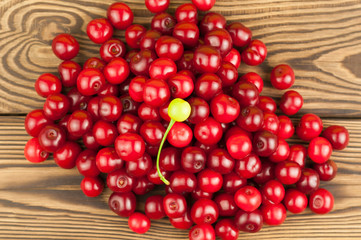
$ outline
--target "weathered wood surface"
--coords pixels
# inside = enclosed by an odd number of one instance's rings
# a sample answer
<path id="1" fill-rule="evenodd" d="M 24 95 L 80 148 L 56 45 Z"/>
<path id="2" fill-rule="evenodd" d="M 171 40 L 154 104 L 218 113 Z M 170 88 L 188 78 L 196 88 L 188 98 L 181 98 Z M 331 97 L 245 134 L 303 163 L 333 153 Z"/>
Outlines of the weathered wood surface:
<path id="1" fill-rule="evenodd" d="M 135 235 L 128 229 L 126 219 L 118 217 L 108 209 L 107 202 L 109 191 L 94 199 L 83 196 L 79 187 L 81 179 L 76 169 L 64 170 L 57 167 L 52 160 L 36 165 L 27 162 L 23 156 L 23 148 L 28 138 L 23 127 L 24 117 L 14 115 L 23 115 L 33 109 L 42 107 L 44 99 L 38 97 L 33 89 L 35 79 L 44 72 L 56 73 L 57 65 L 61 62 L 51 53 L 51 40 L 57 34 L 63 32 L 73 33 L 81 45 L 80 55 L 75 60 L 82 64 L 88 56 L 97 56 L 99 47 L 89 41 L 85 35 L 86 24 L 93 18 L 104 17 L 107 7 L 114 1 L 94 0 L 90 1 L 82 0 L 0 0 L 0 116 L 0 130 L 0 239 L 165 239 L 187 239 L 187 233 L 173 228 L 166 219 L 152 222 L 152 229 L 144 236 Z M 282 63 L 289 63 L 295 70 L 297 80 L 294 87 L 305 97 L 305 104 L 301 113 L 314 112 L 326 118 L 325 125 L 336 124 L 345 125 L 351 132 L 350 146 L 346 150 L 334 153 L 332 158 L 338 163 L 339 173 L 332 182 L 322 184 L 335 195 L 335 210 L 326 216 L 314 215 L 308 210 L 300 215 L 289 215 L 285 223 L 279 227 L 265 227 L 257 234 L 239 234 L 241 239 L 361 239 L 361 168 L 360 164 L 361 146 L 361 42 L 361 0 L 306 0 L 302 1 L 284 0 L 218 0 L 213 10 L 225 14 L 228 21 L 240 21 L 252 29 L 255 37 L 265 41 L 269 52 L 267 60 L 261 66 L 252 68 L 241 65 L 239 72 L 256 71 L 264 78 L 266 87 L 263 94 L 280 98 L 282 91 L 271 90 L 268 75 L 273 66 Z M 124 0 L 134 10 L 136 23 L 149 25 L 151 16 L 147 11 L 142 0 Z M 187 0 L 171 0 L 171 13 L 180 4 Z M 123 37 L 121 32 L 116 34 Z M 142 209 L 141 202 L 138 209 Z"/>

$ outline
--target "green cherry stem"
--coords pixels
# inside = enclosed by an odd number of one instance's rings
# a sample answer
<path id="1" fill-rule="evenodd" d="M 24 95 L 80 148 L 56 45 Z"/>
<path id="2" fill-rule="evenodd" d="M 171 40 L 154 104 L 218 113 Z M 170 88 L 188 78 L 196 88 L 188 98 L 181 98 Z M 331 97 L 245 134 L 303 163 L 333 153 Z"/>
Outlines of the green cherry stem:
<path id="1" fill-rule="evenodd" d="M 168 185 L 170 184 L 168 180 L 166 180 L 164 176 L 162 174 L 160 170 L 159 161 L 162 148 L 165 141 L 170 130 L 176 121 L 172 119 L 171 120 L 166 130 L 162 140 L 160 144 L 159 150 L 158 151 L 156 165 L 157 163 L 157 171 L 160 178 L 166 185 Z"/>

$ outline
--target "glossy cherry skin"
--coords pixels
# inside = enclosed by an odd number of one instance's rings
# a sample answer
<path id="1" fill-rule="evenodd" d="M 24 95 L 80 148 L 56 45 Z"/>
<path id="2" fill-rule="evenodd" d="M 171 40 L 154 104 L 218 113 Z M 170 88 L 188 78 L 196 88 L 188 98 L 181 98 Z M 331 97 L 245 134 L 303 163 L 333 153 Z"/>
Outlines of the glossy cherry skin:
<path id="1" fill-rule="evenodd" d="M 178 74 L 174 75 L 168 79 L 168 85 L 170 89 L 172 97 L 175 98 L 181 98 L 183 99 L 189 97 L 192 93 L 194 89 L 194 84 L 192 78 L 186 75 Z"/>
<path id="2" fill-rule="evenodd" d="M 139 234 L 143 234 L 147 232 L 149 229 L 151 225 L 151 223 L 148 217 L 141 213 L 135 212 L 129 216 L 128 223 L 129 228 L 134 232 Z"/>
<path id="3" fill-rule="evenodd" d="M 176 19 L 178 23 L 181 22 L 190 22 L 196 24 L 197 24 L 198 20 L 198 13 L 197 9 L 195 5 L 190 3 L 186 3 L 177 7 L 175 14 Z"/>
<path id="4" fill-rule="evenodd" d="M 274 113 L 276 111 L 277 107 L 276 103 L 271 97 L 265 96 L 259 96 L 259 102 L 256 106 L 261 109 L 264 113 L 268 112 L 269 113 Z"/>
<path id="5" fill-rule="evenodd" d="M 67 96 L 64 95 L 59 93 L 56 93 L 52 94 L 47 97 L 43 107 L 43 110 L 44 116 L 50 120 L 58 120 L 65 116 L 68 111 L 69 111 L 70 107 L 70 102 Z"/>
<path id="6" fill-rule="evenodd" d="M 142 38 L 140 41 L 140 49 L 146 49 L 150 50 L 155 51 L 155 45 L 157 41 L 161 36 L 161 33 L 156 30 L 151 30 L 153 29 L 146 31 L 142 37 Z"/>
<path id="7" fill-rule="evenodd" d="M 69 111 L 72 112 L 76 111 L 77 110 L 86 110 L 88 103 L 91 99 L 91 97 L 82 95 L 77 89 L 75 86 L 74 88 L 70 89 L 67 94 L 66 96 L 67 96 L 70 103 Z"/>
<path id="8" fill-rule="evenodd" d="M 211 46 L 204 45 L 197 47 L 194 53 L 193 63 L 194 65 L 195 70 L 196 70 L 201 73 L 216 73 L 220 67 L 222 59 L 219 51 L 215 48 Z"/>
<path id="9" fill-rule="evenodd" d="M 302 108 L 303 104 L 303 98 L 297 91 L 291 90 L 286 92 L 282 95 L 282 97 L 280 103 L 280 107 L 281 111 L 287 115 L 293 115 L 295 114 Z"/>
<path id="10" fill-rule="evenodd" d="M 325 138 L 321 137 L 315 137 L 317 138 L 313 138 L 309 144 L 308 149 L 308 155 L 311 159 L 314 162 L 320 164 L 326 162 L 330 157 L 332 153 L 332 146 L 330 142 Z"/>
<path id="11" fill-rule="evenodd" d="M 272 155 L 277 149 L 278 147 L 278 136 L 268 131 L 262 130 L 263 131 L 259 131 L 254 135 L 253 142 L 253 150 L 258 156 L 265 157 Z"/>
<path id="12" fill-rule="evenodd" d="M 211 73 L 206 73 L 197 78 L 197 79 L 195 83 L 195 92 L 197 96 L 202 98 L 207 101 L 211 100 L 213 97 L 222 92 L 222 82 L 220 78 L 215 74 Z"/>
<path id="13" fill-rule="evenodd" d="M 227 193 L 234 193 L 239 189 L 247 185 L 247 179 L 241 177 L 237 174 L 233 172 L 230 173 L 223 176 L 223 184 L 222 189 Z"/>
<path id="14" fill-rule="evenodd" d="M 235 215 L 238 209 L 238 208 L 235 202 L 234 201 L 234 197 L 232 194 L 226 193 L 221 193 L 214 198 L 214 202 L 215 202 L 218 208 L 219 212 L 219 216 L 230 216 L 230 217 Z"/>
<path id="15" fill-rule="evenodd" d="M 162 139 L 165 132 L 165 129 L 161 123 L 156 121 L 148 121 L 144 123 L 143 123 L 140 128 L 140 135 L 142 136 L 146 143 L 150 144 L 151 145 L 159 145 Z"/>
<path id="16" fill-rule="evenodd" d="M 261 194 L 255 187 L 250 186 L 246 186 L 241 188 L 236 192 L 234 196 L 234 200 L 237 206 L 241 209 L 248 212 L 251 212 L 257 209 L 261 204 L 262 203 Z"/>
<path id="17" fill-rule="evenodd" d="M 43 73 L 45 74 L 40 75 L 36 81 L 35 82 L 35 89 L 38 95 L 43 97 L 45 98 L 54 93 L 58 94 L 61 92 L 62 88 L 62 83 L 59 78 L 52 74 L 48 73 Z"/>
<path id="18" fill-rule="evenodd" d="M 239 101 L 239 103 L 241 107 L 254 106 L 258 104 L 259 100 L 259 92 L 257 88 L 254 84 L 247 81 L 240 81 L 235 84 L 233 89 L 232 92 L 232 96 Z"/>
<path id="19" fill-rule="evenodd" d="M 232 40 L 231 36 L 226 29 L 215 29 L 211 31 L 210 31 L 204 36 L 204 40 L 205 44 L 216 48 L 220 53 L 222 57 L 226 56 L 230 51 L 232 48 Z"/>
<path id="20" fill-rule="evenodd" d="M 295 189 L 288 189 L 285 194 L 285 196 L 283 202 L 287 210 L 295 214 L 303 212 L 307 207 L 308 201 L 307 196 L 303 193 Z"/>
<path id="21" fill-rule="evenodd" d="M 191 195 L 192 199 L 197 200 L 204 198 L 208 199 L 212 199 L 213 197 L 213 193 L 203 191 L 199 188 L 196 188 L 196 189 L 192 191 Z"/>
<path id="22" fill-rule="evenodd" d="M 296 184 L 297 189 L 303 193 L 307 195 L 311 194 L 313 192 L 318 189 L 320 183 L 320 179 L 318 173 L 314 170 L 310 168 L 304 168 L 302 171 L 301 176 L 297 183 Z"/>
<path id="23" fill-rule="evenodd" d="M 87 149 L 85 150 L 79 154 L 76 160 L 76 165 L 79 172 L 81 174 L 86 177 L 95 177 L 99 175 L 100 173 L 99 169 L 97 168 L 96 161 L 96 152 L 92 150 Z"/>
<path id="24" fill-rule="evenodd" d="M 307 155 L 307 148 L 302 145 L 297 144 L 290 146 L 290 153 L 287 160 L 290 161 L 295 162 L 299 164 L 301 168 L 303 168 L 305 167 L 305 163 Z"/>
<path id="25" fill-rule="evenodd" d="M 134 178 L 129 176 L 124 169 L 119 169 L 112 172 L 107 175 L 107 185 L 111 191 L 112 190 L 114 192 L 119 192 L 123 193 L 130 192 L 132 189 L 134 185 Z"/>
<path id="26" fill-rule="evenodd" d="M 172 35 L 180 41 L 184 46 L 189 47 L 195 47 L 198 43 L 199 35 L 200 35 L 198 26 L 194 23 L 190 22 L 179 22 L 179 23 L 175 25 Z"/>
<path id="27" fill-rule="evenodd" d="M 217 0 L 192 0 L 192 2 L 197 8 L 198 9 L 201 11 L 209 11 L 214 5 L 216 1 Z"/>
<path id="28" fill-rule="evenodd" d="M 287 185 L 294 184 L 300 179 L 301 175 L 301 167 L 295 162 L 286 161 L 282 161 L 277 164 L 275 168 L 275 175 L 279 181 L 283 184 Z"/>
<path id="29" fill-rule="evenodd" d="M 261 170 L 252 180 L 256 182 L 258 184 L 263 184 L 275 178 L 274 170 L 275 164 L 269 161 L 262 161 Z"/>
<path id="30" fill-rule="evenodd" d="M 258 156 L 252 153 L 246 156 L 246 157 L 236 161 L 234 172 L 235 172 L 240 176 L 247 179 L 255 177 L 261 170 L 262 164 Z"/>
<path id="31" fill-rule="evenodd" d="M 68 133 L 75 137 L 80 137 L 89 131 L 90 131 L 93 125 L 93 121 L 91 115 L 87 111 L 81 110 L 75 110 L 70 116 L 68 120 L 67 127 Z"/>
<path id="32" fill-rule="evenodd" d="M 125 113 L 136 114 L 140 105 L 140 103 L 136 102 L 128 95 L 123 95 L 119 97 L 123 107 L 123 111 L 124 115 Z"/>
<path id="33" fill-rule="evenodd" d="M 151 24 L 151 28 L 154 30 L 156 30 L 162 34 L 168 35 L 172 35 L 173 29 L 177 22 L 176 20 L 171 14 L 163 12 L 164 13 L 159 13 L 155 15 L 152 19 Z"/>
<path id="34" fill-rule="evenodd" d="M 206 162 L 206 153 L 201 148 L 191 146 L 193 147 L 189 147 L 185 148 L 182 152 L 181 159 L 181 165 L 184 170 L 188 172 L 195 173 L 200 171 L 205 168 Z"/>
<path id="35" fill-rule="evenodd" d="M 251 212 L 247 212 L 242 210 L 240 210 L 235 214 L 234 222 L 236 226 L 240 231 L 254 233 L 260 231 L 263 225 L 263 217 L 262 212 L 258 209 L 255 210 Z"/>
<path id="36" fill-rule="evenodd" d="M 299 138 L 305 141 L 309 141 L 313 139 L 314 138 L 319 136 L 323 128 L 323 124 L 322 121 L 317 115 L 309 113 L 302 116 L 298 125 L 296 128 L 296 133 Z"/>
<path id="37" fill-rule="evenodd" d="M 162 152 L 161 150 L 160 160 L 159 158 L 161 168 L 167 171 L 176 171 L 180 169 L 181 167 L 181 155 L 182 151 L 180 149 L 172 147 L 167 147 L 169 148 L 163 148 Z"/>
<path id="38" fill-rule="evenodd" d="M 54 153 L 54 160 L 57 165 L 62 168 L 67 169 L 71 169 L 75 167 L 77 158 L 81 152 L 81 149 L 78 143 L 72 142 L 68 141 L 70 142 L 67 142 L 61 147 L 56 151 Z"/>
<path id="39" fill-rule="evenodd" d="M 134 16 L 132 11 L 127 4 L 119 2 L 116 2 L 109 6 L 108 10 L 107 11 L 107 17 L 111 24 L 117 29 L 124 30 L 132 24 L 134 17 Z"/>
<path id="40" fill-rule="evenodd" d="M 129 87 L 129 94 L 134 101 L 139 102 L 143 102 L 143 95 L 144 85 L 145 83 L 148 79 L 146 77 L 142 76 L 137 76 L 131 80 Z"/>
<path id="41" fill-rule="evenodd" d="M 161 119 L 160 112 L 159 114 L 159 109 L 155 107 L 149 105 L 145 103 L 143 103 L 139 106 L 138 111 L 138 115 L 140 119 L 144 121 L 151 120 L 156 120 L 160 121 Z"/>
<path id="42" fill-rule="evenodd" d="M 24 125 L 25 127 L 26 132 L 30 135 L 34 137 L 37 137 L 44 126 L 48 125 L 53 123 L 53 121 L 47 118 L 44 113 L 42 109 L 37 109 L 28 113 L 25 119 Z"/>
<path id="43" fill-rule="evenodd" d="M 106 79 L 109 83 L 114 84 L 119 84 L 126 80 L 128 78 L 130 71 L 128 64 L 123 58 L 117 57 L 111 60 L 105 67 L 103 72 Z"/>
<path id="44" fill-rule="evenodd" d="M 202 122 L 196 124 L 194 128 L 194 135 L 197 140 L 202 143 L 208 145 L 216 144 L 217 143 L 221 140 L 223 132 L 222 129 L 221 124 L 213 118 L 212 117 L 208 117 L 207 119 Z"/>
<path id="45" fill-rule="evenodd" d="M 203 35 L 204 35 L 210 31 L 214 30 L 215 29 L 224 29 L 226 26 L 226 20 L 224 16 L 218 13 L 213 12 L 209 12 L 203 17 L 199 25 L 200 30 Z"/>
<path id="46" fill-rule="evenodd" d="M 143 177 L 139 178 L 136 178 L 135 181 L 132 191 L 136 194 L 139 195 L 143 195 L 149 192 L 154 189 L 154 183 L 150 182 L 147 177 Z"/>
<path id="47" fill-rule="evenodd" d="M 191 212 L 191 217 L 194 223 L 197 224 L 207 223 L 210 224 L 214 223 L 218 218 L 219 214 L 219 211 L 216 203 L 213 201 L 209 199 L 199 199 L 192 205 Z"/>
<path id="48" fill-rule="evenodd" d="M 211 112 L 215 120 L 216 120 L 221 123 L 228 123 L 232 122 L 237 118 L 240 113 L 240 106 L 236 99 L 228 95 L 224 94 L 219 94 L 212 99 L 210 106 Z"/>
<path id="49" fill-rule="evenodd" d="M 285 194 L 285 190 L 283 186 L 279 181 L 275 180 L 270 180 L 262 187 L 261 192 L 264 200 L 266 200 L 267 201 L 263 203 L 267 203 L 276 204 L 281 203 L 284 198 Z"/>
<path id="50" fill-rule="evenodd" d="M 146 216 L 150 219 L 160 219 L 166 216 L 164 211 L 163 204 L 163 196 L 161 195 L 154 195 L 147 198 L 145 204 L 145 212 Z"/>
<path id="51" fill-rule="evenodd" d="M 180 170 L 174 172 L 169 180 L 171 189 L 173 190 L 173 192 L 181 194 L 181 193 L 186 192 L 191 192 L 196 189 L 197 185 L 197 180 L 194 174 L 192 173 Z"/>
<path id="52" fill-rule="evenodd" d="M 137 24 L 132 24 L 126 29 L 125 34 L 125 39 L 128 46 L 132 48 L 137 49 L 140 47 L 140 41 L 146 31 L 146 29 L 144 26 Z"/>
<path id="53" fill-rule="evenodd" d="M 159 175 L 157 171 L 156 165 L 154 163 L 153 166 L 151 170 L 147 173 L 147 177 L 150 182 L 157 185 L 163 185 L 164 183 L 159 177 Z M 167 179 L 169 179 L 171 174 L 170 172 L 163 170 L 165 169 L 160 169 L 161 172 L 163 176 Z"/>
<path id="54" fill-rule="evenodd" d="M 235 161 L 226 150 L 218 148 L 213 150 L 208 154 L 207 161 L 207 167 L 213 170 L 222 174 L 226 174 L 230 173 L 233 169 L 235 164 Z"/>
<path id="55" fill-rule="evenodd" d="M 89 22 L 87 26 L 87 34 L 90 40 L 97 44 L 101 44 L 105 42 L 111 38 L 113 34 L 113 28 L 111 24 L 107 19 L 103 18 L 98 18 L 100 19 L 94 19 Z"/>
<path id="56" fill-rule="evenodd" d="M 155 50 L 159 58 L 168 58 L 174 61 L 178 60 L 182 57 L 184 49 L 183 46 L 182 42 L 178 39 L 174 37 L 168 36 L 161 36 L 157 41 L 155 45 Z"/>
<path id="57" fill-rule="evenodd" d="M 118 85 L 107 83 L 106 83 L 103 87 L 101 91 L 100 92 L 99 91 L 97 95 L 102 97 L 107 96 L 117 96 L 115 97 L 119 96 L 119 89 Z"/>
<path id="58" fill-rule="evenodd" d="M 262 209 L 263 219 L 265 224 L 276 226 L 276 225 L 280 225 L 285 221 L 286 217 L 286 210 L 283 204 L 279 203 L 280 204 L 271 204 L 265 205 Z"/>
<path id="59" fill-rule="evenodd" d="M 162 57 L 155 60 L 150 64 L 149 69 L 149 74 L 151 78 L 158 80 L 163 80 L 165 81 L 177 72 L 177 67 L 173 60 L 169 59 L 171 58 L 164 57 Z"/>
<path id="60" fill-rule="evenodd" d="M 258 40 L 252 40 L 246 49 L 244 49 L 241 55 L 242 57 L 242 61 L 248 65 L 253 66 L 255 66 L 261 64 L 265 59 L 267 55 L 267 49 L 265 45 L 262 41 Z"/>
<path id="61" fill-rule="evenodd" d="M 233 47 L 230 51 L 223 59 L 224 62 L 231 63 L 237 70 L 241 63 L 241 56 L 238 50 L 234 48 Z"/>
<path id="62" fill-rule="evenodd" d="M 170 0 L 145 0 L 145 4 L 148 10 L 153 13 L 157 13 L 166 11 L 169 6 Z"/>
<path id="63" fill-rule="evenodd" d="M 264 83 L 263 84 L 263 79 L 257 73 L 251 72 L 249 72 L 242 76 L 241 75 L 240 81 L 246 81 L 252 83 L 256 86 L 259 91 L 259 93 L 261 93 L 263 89 Z"/>
<path id="64" fill-rule="evenodd" d="M 192 240 L 214 240 L 216 239 L 215 232 L 211 224 L 207 224 L 206 223 L 202 224 L 193 226 L 191 230 L 189 232 L 189 239 Z"/>
<path id="65" fill-rule="evenodd" d="M 103 70 L 106 64 L 107 63 L 102 60 L 96 57 L 92 57 L 88 59 L 84 62 L 83 69 L 87 69 L 91 68 L 93 69 L 97 69 L 101 71 Z"/>
<path id="66" fill-rule="evenodd" d="M 100 149 L 96 155 L 96 165 L 100 172 L 107 173 L 109 173 L 118 169 L 122 168 L 125 162 L 121 159 L 119 157 L 116 153 L 115 149 L 112 147 L 107 147 L 107 148 Z"/>
<path id="67" fill-rule="evenodd" d="M 99 196 L 102 192 L 104 188 L 104 184 L 100 177 L 84 177 L 81 183 L 81 188 L 84 194 L 89 197 L 95 197 Z"/>
<path id="68" fill-rule="evenodd" d="M 147 49 L 145 49 L 138 52 L 131 57 L 129 64 L 130 69 L 133 74 L 138 75 L 148 76 L 149 74 L 149 67 L 152 62 L 157 58 L 156 54 L 152 51 Z"/>
<path id="69" fill-rule="evenodd" d="M 100 97 L 99 104 L 99 110 L 98 110 L 100 118 L 103 120 L 110 122 L 116 121 L 120 118 L 123 108 L 121 101 L 117 97 L 113 96 L 105 96 L 101 98 Z"/>
<path id="70" fill-rule="evenodd" d="M 126 53 L 126 49 L 125 45 L 122 41 L 118 39 L 112 38 L 103 43 L 100 49 L 100 55 L 102 59 L 106 62 L 110 62 L 113 59 L 117 57 L 124 57 Z"/>
<path id="71" fill-rule="evenodd" d="M 163 199 L 163 208 L 166 215 L 170 218 L 178 218 L 183 216 L 187 210 L 187 204 L 185 199 L 184 196 L 174 193 L 169 193 L 171 194 L 167 194 Z"/>
<path id="72" fill-rule="evenodd" d="M 165 81 L 158 79 L 150 79 L 144 84 L 143 93 L 143 98 L 144 102 L 152 106 L 157 107 L 161 106 L 162 105 L 168 101 L 170 97 L 170 91 L 168 86 Z"/>
<path id="73" fill-rule="evenodd" d="M 261 129 L 263 125 L 264 118 L 262 110 L 255 106 L 247 106 L 249 107 L 245 107 L 240 110 L 240 113 L 236 121 L 237 125 L 243 129 L 249 132 L 255 132 Z"/>
<path id="74" fill-rule="evenodd" d="M 126 161 L 135 161 L 143 155 L 145 151 L 145 145 L 144 141 L 141 137 L 140 135 L 133 133 L 126 133 L 117 137 L 114 144 L 116 151 L 120 158 Z"/>
<path id="75" fill-rule="evenodd" d="M 82 95 L 87 96 L 93 95 L 96 94 L 101 91 L 102 88 L 105 84 L 105 78 L 103 74 L 100 70 L 96 69 L 83 69 L 85 70 L 81 71 L 77 79 L 77 86 L 78 90 Z"/>
<path id="76" fill-rule="evenodd" d="M 252 150 L 252 143 L 250 139 L 247 135 L 239 133 L 240 134 L 234 134 L 227 139 L 226 145 L 228 152 L 234 159 L 241 159 L 249 155 Z"/>
<path id="77" fill-rule="evenodd" d="M 52 44 L 52 49 L 54 53 L 59 59 L 64 60 L 70 60 L 75 57 L 76 57 L 79 51 L 79 44 L 75 38 L 69 34 L 63 33 L 58 35 L 53 39 Z"/>
<path id="78" fill-rule="evenodd" d="M 272 113 L 264 113 L 263 116 L 264 117 L 263 122 L 262 130 L 266 130 L 276 135 L 278 135 L 279 127 L 279 119 L 276 114 Z"/>
<path id="79" fill-rule="evenodd" d="M 280 116 L 278 116 L 279 122 L 279 127 L 278 134 L 277 134 L 279 138 L 283 139 L 287 139 L 292 137 L 295 131 L 295 129 L 292 122 L 289 117 L 282 115 Z"/>
<path id="80" fill-rule="evenodd" d="M 109 207 L 113 212 L 122 217 L 128 217 L 135 211 L 136 207 L 136 198 L 134 194 L 132 192 L 124 193 L 113 192 L 110 197 L 109 196 L 108 203 Z"/>
<path id="81" fill-rule="evenodd" d="M 178 218 L 170 218 L 169 220 L 173 227 L 177 228 L 178 229 L 189 229 L 193 224 L 190 214 L 190 210 L 187 210 L 184 215 Z"/>
<path id="82" fill-rule="evenodd" d="M 39 163 L 44 161 L 48 158 L 49 154 L 48 152 L 47 152 L 40 146 L 38 138 L 33 138 L 29 140 L 28 141 L 25 146 L 24 151 L 24 155 L 27 160 L 33 163 Z"/>
<path id="83" fill-rule="evenodd" d="M 243 47 L 249 44 L 252 38 L 252 34 L 251 30 L 243 25 L 242 23 L 238 22 L 234 22 L 230 24 L 226 26 L 226 28 L 232 38 L 233 45 L 236 47 Z"/>
<path id="84" fill-rule="evenodd" d="M 309 198 L 309 207 L 311 211 L 317 214 L 325 214 L 331 211 L 333 207 L 334 203 L 334 198 L 332 194 L 327 190 L 322 188 L 319 188 L 319 189 L 312 193 Z"/>
<path id="85" fill-rule="evenodd" d="M 204 169 L 206 170 L 202 170 L 197 176 L 198 187 L 203 191 L 209 192 L 213 193 L 218 191 L 222 188 L 223 182 L 223 178 L 221 174 L 217 172 L 210 169 Z"/>
<path id="86" fill-rule="evenodd" d="M 194 57 L 194 53 L 195 52 L 187 50 L 189 51 L 184 51 L 184 52 L 182 56 L 176 63 L 177 63 L 177 67 L 178 71 L 186 70 L 190 71 L 190 72 L 193 76 L 192 75 L 192 79 L 194 79 L 194 75 L 193 72 L 197 72 L 194 69 L 193 59 Z"/>
<path id="87" fill-rule="evenodd" d="M 295 79 L 295 75 L 293 70 L 289 65 L 283 64 L 279 64 L 281 65 L 278 65 L 272 69 L 270 79 L 272 86 L 276 88 L 276 89 L 280 89 L 282 90 L 290 88 L 294 83 Z"/>
<path id="88" fill-rule="evenodd" d="M 139 158 L 135 161 L 127 161 L 126 164 L 126 171 L 129 176 L 134 177 L 141 177 L 146 175 L 151 169 L 153 165 L 153 163 L 150 155 L 146 153 L 144 153 L 144 155 Z"/>
<path id="89" fill-rule="evenodd" d="M 333 179 L 336 175 L 337 171 L 337 166 L 335 162 L 331 160 L 329 160 L 324 163 L 319 164 L 315 164 L 313 165 L 313 169 L 318 173 L 320 180 L 325 181 L 329 181 Z"/>
<path id="90" fill-rule="evenodd" d="M 288 143 L 283 139 L 278 138 L 278 146 L 276 150 L 273 154 L 269 156 L 269 160 L 273 162 L 278 162 L 283 161 L 287 159 L 290 153 L 290 149 Z"/>
<path id="91" fill-rule="evenodd" d="M 191 143 L 193 136 L 192 130 L 187 124 L 179 122 L 176 122 L 173 126 L 169 132 L 168 137 L 167 135 L 167 140 L 172 146 L 180 148 L 185 147 Z"/>
<path id="92" fill-rule="evenodd" d="M 64 145 L 66 141 L 66 134 L 64 130 L 56 125 L 52 124 L 47 124 L 49 125 L 44 126 L 42 130 L 39 133 L 38 138 L 40 146 L 46 151 L 52 153 L 56 151 Z"/>
<path id="93" fill-rule="evenodd" d="M 92 131 L 92 133 L 97 143 L 103 146 L 108 146 L 114 144 L 114 142 L 118 134 L 116 127 L 112 123 L 101 120 L 98 120 L 94 125 Z"/>
<path id="94" fill-rule="evenodd" d="M 336 125 L 332 125 L 332 126 L 326 128 L 322 134 L 322 136 L 328 140 L 331 144 L 334 150 L 341 150 L 347 147 L 347 146 L 349 142 L 349 135 L 348 131 L 345 127 Z"/>
<path id="95" fill-rule="evenodd" d="M 238 73 L 237 69 L 233 64 L 229 62 L 223 61 L 219 69 L 216 74 L 219 76 L 222 82 L 222 87 L 227 87 L 231 86 L 237 81 L 238 77 Z"/>

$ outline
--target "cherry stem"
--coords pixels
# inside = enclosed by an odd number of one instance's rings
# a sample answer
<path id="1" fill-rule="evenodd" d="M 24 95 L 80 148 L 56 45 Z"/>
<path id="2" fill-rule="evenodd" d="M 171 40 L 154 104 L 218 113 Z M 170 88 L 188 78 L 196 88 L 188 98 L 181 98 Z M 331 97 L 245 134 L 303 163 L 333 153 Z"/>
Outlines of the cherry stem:
<path id="1" fill-rule="evenodd" d="M 166 180 L 162 173 L 161 174 L 159 163 L 160 156 L 163 145 L 168 134 L 170 130 L 176 121 L 172 119 L 171 120 L 167 128 L 160 144 L 160 146 L 158 151 L 156 165 L 157 163 L 157 171 L 160 178 L 166 185 L 168 185 L 170 184 L 168 180 Z"/>

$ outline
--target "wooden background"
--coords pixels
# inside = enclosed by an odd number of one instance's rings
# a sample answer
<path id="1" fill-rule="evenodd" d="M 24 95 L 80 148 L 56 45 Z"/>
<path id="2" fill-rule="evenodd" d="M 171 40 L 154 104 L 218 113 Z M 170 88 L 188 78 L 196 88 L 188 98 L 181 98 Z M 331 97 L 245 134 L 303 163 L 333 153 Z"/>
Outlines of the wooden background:
<path id="1" fill-rule="evenodd" d="M 51 53 L 51 40 L 57 33 L 66 32 L 73 34 L 81 44 L 80 56 L 75 60 L 82 64 L 87 57 L 97 55 L 98 47 L 91 43 L 85 34 L 86 24 L 93 18 L 104 17 L 108 6 L 115 1 L 104 0 L 0 0 L 0 185 L 0 239 L 160 239 L 187 239 L 187 232 L 175 230 L 166 219 L 152 222 L 152 228 L 146 235 L 137 236 L 128 229 L 126 219 L 118 217 L 109 210 L 107 204 L 109 190 L 99 197 L 91 199 L 84 196 L 79 187 L 81 179 L 76 170 L 64 170 L 59 168 L 50 160 L 38 165 L 28 163 L 23 156 L 23 148 L 28 138 L 23 126 L 24 117 L 30 110 L 42 107 L 44 99 L 37 96 L 33 88 L 35 79 L 42 73 L 49 72 L 56 73 L 57 65 L 61 62 Z M 332 158 L 338 164 L 339 172 L 334 181 L 321 184 L 335 195 L 335 208 L 329 215 L 314 215 L 308 210 L 300 215 L 289 214 L 285 223 L 278 227 L 265 226 L 258 234 L 239 234 L 241 239 L 361 239 L 361 66 L 361 0 L 218 0 L 213 10 L 225 15 L 228 21 L 240 21 L 252 29 L 255 38 L 261 39 L 266 43 L 269 53 L 267 60 L 259 67 L 248 68 L 242 65 L 239 70 L 242 74 L 252 69 L 257 72 L 264 78 L 266 87 L 263 94 L 279 98 L 283 92 L 270 89 L 268 75 L 273 66 L 282 63 L 288 63 L 294 68 L 297 78 L 294 88 L 304 96 L 305 104 L 300 114 L 312 112 L 322 116 L 326 126 L 333 124 L 345 125 L 349 130 L 351 135 L 349 147 L 343 151 L 334 153 Z M 136 23 L 149 24 L 151 16 L 147 11 L 142 0 L 127 0 L 126 3 L 134 10 Z M 170 12 L 174 12 L 177 5 L 190 1 L 182 0 L 171 0 Z"/>

